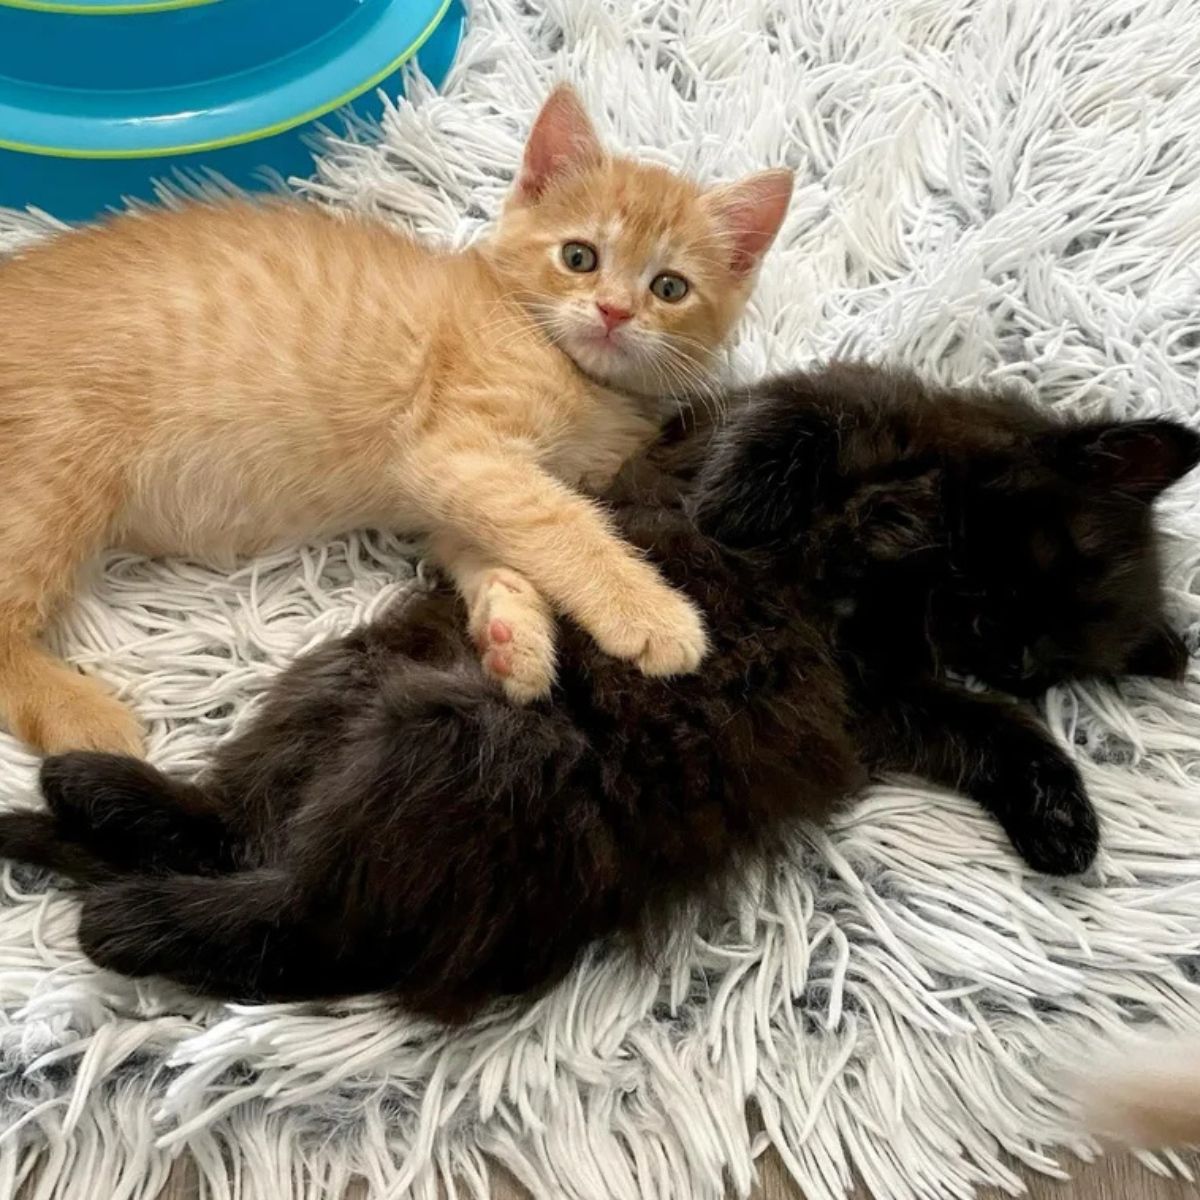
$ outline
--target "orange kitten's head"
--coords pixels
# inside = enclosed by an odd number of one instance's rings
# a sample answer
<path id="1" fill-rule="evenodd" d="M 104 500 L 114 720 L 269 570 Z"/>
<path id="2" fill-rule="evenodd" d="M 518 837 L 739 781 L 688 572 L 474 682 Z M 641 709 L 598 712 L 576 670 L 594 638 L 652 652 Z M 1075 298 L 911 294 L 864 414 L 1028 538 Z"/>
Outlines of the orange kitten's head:
<path id="1" fill-rule="evenodd" d="M 556 344 L 585 371 L 599 381 L 651 394 L 681 393 L 701 383 L 713 356 L 730 333 L 749 296 L 761 257 L 773 240 L 784 217 L 792 188 L 791 172 L 773 169 L 708 191 L 667 170 L 605 154 L 575 93 L 564 85 L 553 91 L 538 117 L 526 147 L 521 171 L 491 245 L 491 254 L 525 306 Z"/>

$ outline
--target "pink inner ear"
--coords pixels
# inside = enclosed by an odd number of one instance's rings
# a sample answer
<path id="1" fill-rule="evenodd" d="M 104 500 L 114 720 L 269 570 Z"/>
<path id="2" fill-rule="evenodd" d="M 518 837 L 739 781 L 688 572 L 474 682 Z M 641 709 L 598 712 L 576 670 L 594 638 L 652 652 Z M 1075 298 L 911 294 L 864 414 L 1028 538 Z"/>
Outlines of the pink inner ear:
<path id="1" fill-rule="evenodd" d="M 592 125 L 575 92 L 568 85 L 561 85 L 552 92 L 539 113 L 526 145 L 521 173 L 517 186 L 518 193 L 525 200 L 536 200 L 555 177 L 600 157 L 602 150 Z"/>
<path id="2" fill-rule="evenodd" d="M 730 269 L 741 276 L 756 268 L 763 255 L 775 238 L 784 219 L 793 189 L 792 171 L 782 169 L 762 172 L 739 182 L 719 188 L 710 193 L 708 199 L 717 217 L 732 236 L 733 248 Z"/>

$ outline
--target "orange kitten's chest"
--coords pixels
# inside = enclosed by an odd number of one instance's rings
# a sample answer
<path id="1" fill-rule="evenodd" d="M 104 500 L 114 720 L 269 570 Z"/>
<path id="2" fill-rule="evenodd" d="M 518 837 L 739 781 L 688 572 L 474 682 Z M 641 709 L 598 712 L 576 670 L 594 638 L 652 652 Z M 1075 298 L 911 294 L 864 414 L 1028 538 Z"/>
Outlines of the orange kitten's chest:
<path id="1" fill-rule="evenodd" d="M 626 461 L 652 440 L 660 425 L 657 415 L 649 406 L 624 395 L 596 387 L 588 387 L 579 413 L 575 436 L 566 439 L 546 457 L 545 465 L 560 478 L 590 492 L 598 492 L 604 489 Z"/>
<path id="2" fill-rule="evenodd" d="M 415 446 L 443 435 L 455 441 L 503 442 L 531 449 L 539 464 L 564 482 L 590 491 L 602 489 L 627 459 L 654 438 L 661 423 L 660 403 L 601 386 L 584 375 L 518 311 L 507 320 L 488 320 L 494 301 L 465 311 L 443 331 L 443 343 L 432 347 L 423 389 L 427 400 L 417 398 L 404 420 Z"/>

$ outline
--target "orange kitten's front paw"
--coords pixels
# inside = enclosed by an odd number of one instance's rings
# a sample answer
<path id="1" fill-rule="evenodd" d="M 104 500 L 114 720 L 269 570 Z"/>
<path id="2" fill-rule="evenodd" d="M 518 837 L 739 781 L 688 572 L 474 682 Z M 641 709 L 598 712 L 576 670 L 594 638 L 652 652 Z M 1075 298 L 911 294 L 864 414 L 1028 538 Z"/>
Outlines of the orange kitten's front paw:
<path id="1" fill-rule="evenodd" d="M 491 573 L 471 612 L 471 634 L 480 651 L 483 670 L 500 683 L 507 697 L 516 704 L 525 704 L 550 694 L 555 674 L 555 629 L 553 616 L 538 593 L 523 578 L 511 572 L 498 570 Z"/>
<path id="2" fill-rule="evenodd" d="M 652 676 L 666 676 L 692 673 L 698 669 L 708 649 L 707 634 L 700 614 L 692 605 L 684 602 L 669 627 L 661 631 L 652 631 L 647 637 L 644 648 L 635 661 L 644 674 Z"/>
<path id="3" fill-rule="evenodd" d="M 595 635 L 601 648 L 613 656 L 633 661 L 648 676 L 667 676 L 690 673 L 697 670 L 708 649 L 707 635 L 699 610 L 687 599 L 665 586 L 659 586 L 652 591 L 636 614 L 613 614 L 607 629 L 598 630 Z"/>

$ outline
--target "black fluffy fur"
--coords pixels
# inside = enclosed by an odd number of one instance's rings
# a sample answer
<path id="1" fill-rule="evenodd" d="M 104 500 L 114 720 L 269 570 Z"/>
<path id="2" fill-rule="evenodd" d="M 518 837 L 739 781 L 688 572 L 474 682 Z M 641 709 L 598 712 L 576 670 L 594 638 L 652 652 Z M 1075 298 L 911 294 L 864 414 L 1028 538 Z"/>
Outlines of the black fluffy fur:
<path id="1" fill-rule="evenodd" d="M 676 426 L 619 477 L 608 496 L 621 531 L 708 611 L 713 651 L 696 676 L 657 681 L 602 655 L 578 629 L 562 629 L 560 679 L 552 703 L 515 709 L 481 673 L 455 598 L 443 591 L 408 599 L 377 622 L 306 655 L 281 675 L 253 726 L 221 748 L 201 784 L 173 781 L 138 761 L 81 752 L 48 759 L 40 777 L 48 811 L 0 817 L 0 853 L 54 868 L 84 884 L 81 943 L 96 963 L 134 975 L 161 974 L 221 998 L 293 1000 L 383 990 L 410 1008 L 458 1019 L 496 997 L 537 990 L 563 976 L 585 945 L 610 935 L 653 936 L 683 904 L 710 898 L 748 863 L 775 852 L 796 822 L 820 820 L 878 772 L 905 771 L 968 794 L 994 815 L 1029 864 L 1056 875 L 1084 870 L 1098 849 L 1098 823 L 1075 768 L 1017 696 L 1074 676 L 1181 675 L 1186 651 L 1164 621 L 1152 500 L 1200 459 L 1198 434 L 1168 421 L 1063 425 L 1038 407 L 985 392 L 937 390 L 903 374 L 839 365 L 766 383 L 732 400 L 732 417 L 719 429 Z M 977 695 L 951 682 L 946 673 L 971 673 L 996 689 Z"/>

